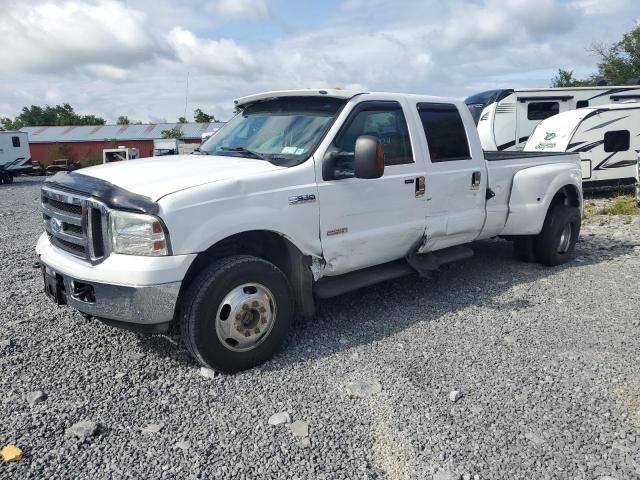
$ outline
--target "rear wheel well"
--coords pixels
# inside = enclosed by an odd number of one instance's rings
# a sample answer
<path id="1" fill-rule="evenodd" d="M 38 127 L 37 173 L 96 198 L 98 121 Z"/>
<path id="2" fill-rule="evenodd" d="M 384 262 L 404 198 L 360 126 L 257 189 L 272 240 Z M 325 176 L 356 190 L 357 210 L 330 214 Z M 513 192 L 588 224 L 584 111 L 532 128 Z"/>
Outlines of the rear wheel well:
<path id="1" fill-rule="evenodd" d="M 187 285 L 208 265 L 218 259 L 235 255 L 251 255 L 265 260 L 273 264 L 281 270 L 289 280 L 294 297 L 297 312 L 305 317 L 312 317 L 315 311 L 312 290 L 313 277 L 310 269 L 311 257 L 303 255 L 295 245 L 283 236 L 271 231 L 258 230 L 239 233 L 226 238 L 218 242 L 199 254 L 189 268 L 183 281 L 180 298 Z"/>
<path id="2" fill-rule="evenodd" d="M 548 211 L 552 211 L 550 210 L 557 205 L 564 205 L 576 207 L 580 208 L 580 197 L 578 189 L 572 185 L 566 185 L 559 190 L 558 190 L 552 199 Z"/>

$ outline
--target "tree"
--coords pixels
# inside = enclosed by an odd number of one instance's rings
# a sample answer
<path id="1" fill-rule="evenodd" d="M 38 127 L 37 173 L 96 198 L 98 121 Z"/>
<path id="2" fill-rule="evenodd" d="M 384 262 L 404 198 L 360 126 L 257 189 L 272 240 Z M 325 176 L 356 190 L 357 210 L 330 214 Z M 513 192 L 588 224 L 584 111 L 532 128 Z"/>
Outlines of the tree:
<path id="1" fill-rule="evenodd" d="M 640 79 L 640 24 L 629 32 L 624 34 L 622 40 L 609 46 L 598 44 L 591 45 L 591 51 L 601 58 L 598 67 L 599 74 L 605 78 L 610 84 L 617 85 L 623 85 L 632 80 Z"/>
<path id="2" fill-rule="evenodd" d="M 187 117 L 182 116 L 178 118 L 178 123 L 185 124 L 183 123 L 188 123 L 187 119 L 185 118 Z"/>
<path id="3" fill-rule="evenodd" d="M 128 117 L 126 116 L 119 116 L 117 119 L 116 124 L 119 125 L 128 125 L 131 123 Z"/>
<path id="4" fill-rule="evenodd" d="M 569 70 L 559 69 L 557 74 L 551 81 L 551 88 L 570 87 L 575 87 L 588 86 L 592 85 L 591 80 L 579 80 L 574 77 L 573 71 Z"/>
<path id="5" fill-rule="evenodd" d="M 19 115 L 13 120 L 9 118 L 4 118 L 0 120 L 4 129 L 19 129 L 26 126 L 65 126 L 88 125 L 103 125 L 106 123 L 103 118 L 92 115 L 78 115 L 68 103 L 54 106 L 45 105 L 44 107 L 33 105 L 29 107 L 23 107 Z"/>
<path id="6" fill-rule="evenodd" d="M 171 129 L 161 131 L 162 138 L 171 139 L 169 138 L 181 139 L 183 136 L 183 132 L 180 126 L 177 126 Z"/>
<path id="7" fill-rule="evenodd" d="M 198 123 L 205 123 L 216 122 L 215 116 L 212 114 L 210 115 L 205 113 L 199 108 L 197 108 L 194 112 L 194 121 Z"/>

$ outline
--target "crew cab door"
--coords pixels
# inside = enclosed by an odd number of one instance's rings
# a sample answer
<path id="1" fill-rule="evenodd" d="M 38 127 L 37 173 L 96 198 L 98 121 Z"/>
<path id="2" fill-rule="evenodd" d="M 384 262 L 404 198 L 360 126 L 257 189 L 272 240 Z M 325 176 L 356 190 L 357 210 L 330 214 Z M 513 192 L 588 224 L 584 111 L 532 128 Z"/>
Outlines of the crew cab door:
<path id="1" fill-rule="evenodd" d="M 423 160 L 415 157 L 411 137 L 417 131 L 414 124 L 411 135 L 402 104 L 396 101 L 363 101 L 356 104 L 335 136 L 329 149 L 346 153 L 354 152 L 356 139 L 362 135 L 371 135 L 379 138 L 385 148 L 385 169 L 382 177 L 375 179 L 347 178 L 335 180 L 319 179 L 318 186 L 320 205 L 320 225 L 323 254 L 326 264 L 324 272 L 328 275 L 336 275 L 402 258 L 418 243 L 424 234 L 426 209 L 423 182 L 426 168 Z M 340 170 L 353 171 L 353 159 L 346 156 L 339 163 Z"/>
<path id="2" fill-rule="evenodd" d="M 422 128 L 422 134 L 427 143 L 428 157 L 426 181 L 427 221 L 427 240 L 425 250 L 434 250 L 470 242 L 477 238 L 483 227 L 486 216 L 485 207 L 487 191 L 486 165 L 481 145 L 475 132 L 473 120 L 467 109 L 452 103 L 425 103 L 417 103 L 417 112 Z"/>

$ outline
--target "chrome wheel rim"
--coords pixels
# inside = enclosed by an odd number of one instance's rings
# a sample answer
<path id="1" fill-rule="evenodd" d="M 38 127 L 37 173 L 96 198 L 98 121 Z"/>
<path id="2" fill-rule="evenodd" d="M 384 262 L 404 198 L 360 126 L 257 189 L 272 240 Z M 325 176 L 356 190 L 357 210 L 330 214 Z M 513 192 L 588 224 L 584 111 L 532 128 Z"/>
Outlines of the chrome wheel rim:
<path id="1" fill-rule="evenodd" d="M 561 234 L 558 249 L 558 253 L 563 254 L 568 252 L 570 247 L 572 231 L 572 226 L 569 222 L 564 228 Z"/>
<path id="2" fill-rule="evenodd" d="M 274 296 L 269 289 L 259 283 L 248 283 L 239 286 L 230 291 L 221 302 L 216 314 L 215 323 L 215 328 L 218 339 L 227 349 L 237 352 L 245 352 L 254 349 L 266 339 L 274 326 L 276 315 L 276 304 Z"/>

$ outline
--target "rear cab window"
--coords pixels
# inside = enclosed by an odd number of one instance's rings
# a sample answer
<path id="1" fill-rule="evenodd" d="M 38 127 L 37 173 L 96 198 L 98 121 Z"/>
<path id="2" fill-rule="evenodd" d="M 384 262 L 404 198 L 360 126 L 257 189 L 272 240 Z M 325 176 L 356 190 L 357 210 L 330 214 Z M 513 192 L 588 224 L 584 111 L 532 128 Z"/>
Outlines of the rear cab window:
<path id="1" fill-rule="evenodd" d="M 427 142 L 432 163 L 465 160 L 471 160 L 469 144 L 466 130 L 459 111 L 454 104 L 438 103 L 418 103 L 417 108 Z"/>
<path id="2" fill-rule="evenodd" d="M 12 144 L 14 148 L 19 148 L 21 145 L 20 138 L 17 136 L 12 136 Z"/>

